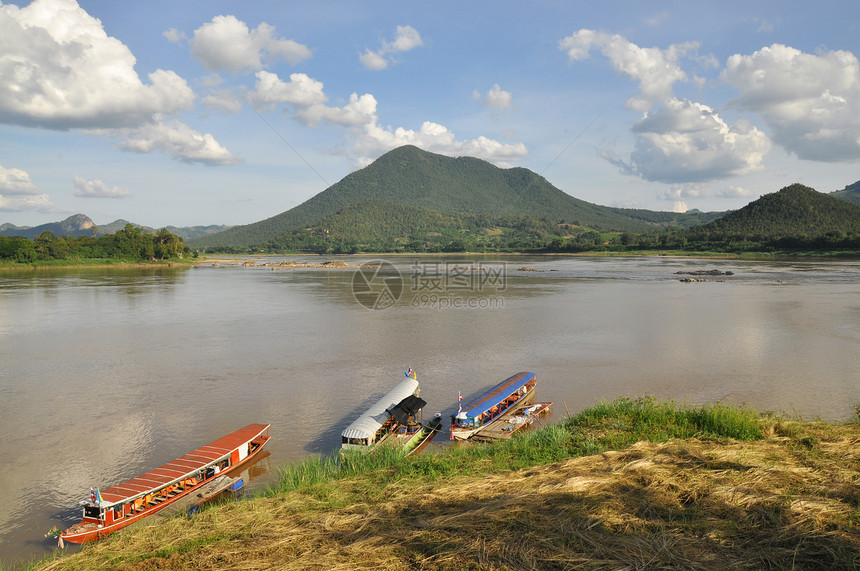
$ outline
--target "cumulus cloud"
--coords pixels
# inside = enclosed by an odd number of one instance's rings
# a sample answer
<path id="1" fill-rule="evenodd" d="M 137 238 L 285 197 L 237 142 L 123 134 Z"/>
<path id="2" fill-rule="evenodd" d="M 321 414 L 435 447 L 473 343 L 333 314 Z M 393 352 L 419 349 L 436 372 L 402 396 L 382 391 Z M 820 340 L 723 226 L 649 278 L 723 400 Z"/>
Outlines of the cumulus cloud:
<path id="1" fill-rule="evenodd" d="M 664 51 L 656 47 L 643 48 L 616 34 L 612 35 L 587 29 L 582 29 L 560 41 L 559 49 L 566 52 L 571 62 L 583 60 L 589 57 L 592 49 L 599 49 L 610 61 L 615 70 L 639 82 L 640 97 L 631 98 L 627 104 L 629 108 L 643 111 L 648 109 L 656 102 L 663 101 L 671 97 L 673 85 L 677 82 L 687 81 L 687 76 L 680 66 L 679 61 L 682 57 L 696 50 L 699 44 L 695 42 L 673 45 Z"/>
<path id="2" fill-rule="evenodd" d="M 159 69 L 149 75 L 149 84 L 144 84 L 134 70 L 135 59 L 130 50 L 118 40 L 107 35 L 100 21 L 81 9 L 74 0 L 35 0 L 23 9 L 11 4 L 0 5 L 0 74 L 4 79 L 0 84 L 0 122 L 58 129 L 119 127 L 135 125 L 147 120 L 155 113 L 172 113 L 191 108 L 195 95 L 185 81 L 174 72 Z"/>
<path id="3" fill-rule="evenodd" d="M 231 15 L 220 15 L 195 30 L 191 41 L 192 53 L 209 71 L 230 71 L 235 72 L 247 69 L 257 70 L 264 67 L 264 60 L 268 62 L 284 60 L 294 65 L 311 57 L 311 50 L 306 46 L 295 41 L 276 37 L 274 27 L 264 22 L 251 31 L 246 23 Z"/>
<path id="4" fill-rule="evenodd" d="M 21 169 L 11 168 L 7 169 L 0 165 L 0 194 L 7 196 L 17 196 L 34 195 L 40 192 L 36 186 L 31 181 L 29 173 Z"/>
<path id="5" fill-rule="evenodd" d="M 394 128 L 381 126 L 376 123 L 365 125 L 362 132 L 357 136 L 354 145 L 361 166 L 365 166 L 381 154 L 396 147 L 408 144 L 414 145 L 428 151 L 451 156 L 461 156 L 466 155 L 484 159 L 502 166 L 507 166 L 512 162 L 522 159 L 528 152 L 526 146 L 521 142 L 507 144 L 482 136 L 472 139 L 460 140 L 445 126 L 426 120 L 417 131 L 400 127 Z"/>
<path id="6" fill-rule="evenodd" d="M 355 93 L 351 95 L 348 103 L 342 107 L 328 106 L 323 83 L 313 79 L 302 73 L 291 74 L 288 82 L 281 80 L 276 74 L 260 70 L 257 74 L 257 80 L 254 92 L 250 94 L 251 101 L 257 108 L 270 109 L 279 104 L 291 105 L 295 119 L 308 126 L 316 126 L 322 123 L 351 127 L 359 126 L 376 121 L 376 99 L 370 94 L 359 95 Z"/>
<path id="7" fill-rule="evenodd" d="M 390 42 L 383 40 L 379 49 L 374 51 L 369 49 L 359 56 L 360 62 L 368 69 L 376 71 L 383 70 L 396 60 L 397 55 L 423 45 L 423 41 L 418 31 L 412 27 L 408 26 L 397 26 L 395 39 Z"/>
<path id="8" fill-rule="evenodd" d="M 860 65 L 856 56 L 846 51 L 833 51 L 811 54 L 780 44 L 774 44 L 749 55 L 736 54 L 730 57 L 720 77 L 739 91 L 739 95 L 733 102 L 738 108 L 760 113 L 771 132 L 775 142 L 802 159 L 829 162 L 860 160 L 860 114 L 856 113 L 860 105 Z"/>
<path id="9" fill-rule="evenodd" d="M 737 186 L 731 186 L 720 188 L 711 184 L 695 183 L 688 184 L 674 185 L 667 190 L 658 193 L 657 198 L 661 200 L 673 201 L 677 202 L 686 199 L 715 198 L 725 198 L 729 199 L 748 198 L 755 196 L 753 192 Z"/>
<path id="10" fill-rule="evenodd" d="M 639 82 L 639 92 L 627 101 L 627 108 L 643 112 L 642 117 L 632 125 L 631 132 L 635 136 L 634 150 L 627 159 L 615 156 L 606 150 L 601 151 L 602 156 L 624 173 L 648 180 L 672 184 L 710 181 L 748 173 L 762 168 L 764 157 L 773 147 L 768 136 L 747 120 L 741 119 L 730 125 L 712 108 L 704 104 L 673 96 L 673 88 L 676 82 L 688 81 L 687 75 L 681 67 L 681 60 L 688 56 L 703 68 L 715 67 L 715 59 L 709 56 L 701 57 L 697 55 L 698 44 L 693 42 L 670 46 L 666 49 L 640 47 L 617 34 L 613 35 L 583 29 L 563 39 L 559 45 L 573 62 L 588 58 L 593 49 L 599 49 L 610 61 L 614 69 Z M 697 84 L 704 85 L 702 78 L 693 77 Z M 680 196 L 667 197 L 678 201 Z"/>
<path id="11" fill-rule="evenodd" d="M 165 31 L 161 34 L 170 42 L 173 43 L 177 43 L 188 39 L 185 33 L 175 28 L 171 28 Z"/>
<path id="12" fill-rule="evenodd" d="M 201 104 L 224 114 L 230 114 L 239 112 L 242 107 L 242 102 L 234 91 L 227 90 L 218 90 L 200 99 Z"/>
<path id="13" fill-rule="evenodd" d="M 106 198 L 119 199 L 126 198 L 131 196 L 131 192 L 118 186 L 110 187 L 99 179 L 87 180 L 79 176 L 74 176 L 73 181 L 75 189 L 74 196 L 86 198 Z"/>
<path id="14" fill-rule="evenodd" d="M 347 103 L 342 106 L 329 106 L 323 83 L 301 73 L 291 74 L 289 81 L 284 81 L 275 74 L 267 71 L 259 71 L 254 91 L 248 95 L 250 100 L 257 109 L 272 109 L 282 104 L 288 106 L 297 121 L 310 126 L 325 124 L 346 128 L 350 134 L 358 165 L 364 166 L 386 151 L 407 144 L 415 145 L 432 152 L 451 155 L 470 155 L 503 164 L 520 159 L 528 153 L 523 143 L 505 144 L 482 136 L 471 140 L 459 140 L 445 126 L 426 120 L 418 130 L 387 127 L 379 125 L 376 98 L 370 94 L 351 94 Z"/>
<path id="15" fill-rule="evenodd" d="M 493 112 L 497 112 L 506 110 L 512 108 L 512 95 L 510 92 L 502 90 L 498 84 L 494 84 L 487 94 L 482 98 L 482 104 Z"/>
<path id="16" fill-rule="evenodd" d="M 225 148 L 219 144 L 210 133 L 203 134 L 176 120 L 165 121 L 159 120 L 135 129 L 127 130 L 122 133 L 124 139 L 118 144 L 122 149 L 140 153 L 146 153 L 157 151 L 187 163 L 198 163 L 208 165 L 229 165 L 241 162 L 236 158 Z"/>
<path id="17" fill-rule="evenodd" d="M 763 157 L 770 151 L 771 145 L 766 135 L 748 122 L 742 119 L 731 127 L 710 108 L 702 104 L 674 98 L 653 113 L 648 113 L 634 125 L 633 131 L 637 136 L 636 147 L 631 156 L 631 169 L 647 180 L 665 182 L 689 182 L 713 180 L 728 176 L 745 174 L 761 168 Z"/>
<path id="18" fill-rule="evenodd" d="M 23 211 L 48 211 L 54 208 L 48 196 L 40 191 L 31 181 L 29 173 L 23 170 L 15 168 L 5 168 L 0 164 L 0 211 L 14 212 Z"/>

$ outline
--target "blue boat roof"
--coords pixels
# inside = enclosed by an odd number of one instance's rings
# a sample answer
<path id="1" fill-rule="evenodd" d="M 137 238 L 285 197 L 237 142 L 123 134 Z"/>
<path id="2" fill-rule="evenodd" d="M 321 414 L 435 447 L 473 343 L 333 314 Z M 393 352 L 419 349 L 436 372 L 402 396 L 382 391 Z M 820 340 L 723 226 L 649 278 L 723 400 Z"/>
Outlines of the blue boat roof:
<path id="1" fill-rule="evenodd" d="M 461 418 L 476 418 L 499 404 L 511 395 L 535 378 L 535 373 L 529 372 L 521 372 L 512 376 L 493 387 L 479 397 L 465 408 L 458 416 Z"/>

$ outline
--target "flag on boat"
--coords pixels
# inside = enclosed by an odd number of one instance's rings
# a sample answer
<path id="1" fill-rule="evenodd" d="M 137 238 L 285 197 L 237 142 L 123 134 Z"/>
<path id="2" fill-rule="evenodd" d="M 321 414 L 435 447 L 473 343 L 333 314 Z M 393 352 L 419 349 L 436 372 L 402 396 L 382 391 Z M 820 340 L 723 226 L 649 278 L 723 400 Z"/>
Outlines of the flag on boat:
<path id="1" fill-rule="evenodd" d="M 100 505 L 102 501 L 102 497 L 101 496 L 100 491 L 97 487 L 96 489 L 95 495 L 96 497 L 96 503 Z"/>
<path id="2" fill-rule="evenodd" d="M 413 368 L 409 368 L 407 372 L 405 374 L 406 377 L 409 377 L 417 380 L 417 378 Z"/>
<path id="3" fill-rule="evenodd" d="M 95 489 L 91 487 L 90 492 L 90 496 L 91 502 L 95 503 L 96 501 L 96 494 Z"/>
<path id="4" fill-rule="evenodd" d="M 458 413 L 459 415 L 462 411 L 462 396 L 460 391 L 458 391 Z"/>

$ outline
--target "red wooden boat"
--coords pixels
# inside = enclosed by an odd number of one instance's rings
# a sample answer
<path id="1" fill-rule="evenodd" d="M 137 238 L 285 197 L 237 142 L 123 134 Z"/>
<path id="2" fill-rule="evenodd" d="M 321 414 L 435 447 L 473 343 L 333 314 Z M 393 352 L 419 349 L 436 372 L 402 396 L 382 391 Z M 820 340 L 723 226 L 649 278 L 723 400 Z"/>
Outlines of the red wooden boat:
<path id="1" fill-rule="evenodd" d="M 90 498 L 81 502 L 83 506 L 83 520 L 60 533 L 60 542 L 84 543 L 98 539 L 160 511 L 167 506 L 194 492 L 218 476 L 248 463 L 258 455 L 269 438 L 269 424 L 251 424 L 149 472 L 105 490 L 92 492 Z"/>

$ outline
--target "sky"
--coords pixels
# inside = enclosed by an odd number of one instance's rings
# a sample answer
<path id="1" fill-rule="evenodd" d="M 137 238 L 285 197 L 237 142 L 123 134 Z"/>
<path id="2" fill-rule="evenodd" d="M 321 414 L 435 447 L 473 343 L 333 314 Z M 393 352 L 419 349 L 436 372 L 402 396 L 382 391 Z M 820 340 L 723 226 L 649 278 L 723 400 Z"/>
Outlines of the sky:
<path id="1" fill-rule="evenodd" d="M 0 222 L 32 227 L 83 212 L 98 225 L 122 219 L 153 227 L 253 223 L 291 209 L 392 149 L 408 143 L 445 156 L 475 156 L 503 168 L 527 167 L 573 197 L 601 205 L 666 211 L 739 209 L 760 196 L 798 182 L 827 193 L 860 181 L 860 2 L 851 1 L 648 1 L 432 1 L 231 2 L 216 0 L 196 1 L 36 0 L 0 3 Z"/>

